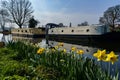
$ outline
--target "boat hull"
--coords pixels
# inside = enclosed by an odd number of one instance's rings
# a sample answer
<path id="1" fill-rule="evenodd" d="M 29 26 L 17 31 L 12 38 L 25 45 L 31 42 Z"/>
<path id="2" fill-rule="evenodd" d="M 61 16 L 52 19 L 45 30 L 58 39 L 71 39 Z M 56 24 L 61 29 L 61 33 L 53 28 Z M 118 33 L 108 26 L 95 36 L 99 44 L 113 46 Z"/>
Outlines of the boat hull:
<path id="1" fill-rule="evenodd" d="M 120 46 L 120 32 L 112 32 L 108 33 L 100 35 L 77 35 L 79 34 L 74 35 L 70 34 L 72 35 L 68 34 L 62 34 L 64 35 L 56 34 L 49 34 L 48 37 L 49 40 L 57 41 L 70 43 L 83 45 L 90 46 L 94 46 L 92 47 L 96 46 L 99 47 L 108 48 L 108 47 L 112 49 L 113 48 L 117 49 L 118 48 L 119 50 Z"/>
<path id="2" fill-rule="evenodd" d="M 78 43 L 79 44 L 81 42 L 87 43 L 94 42 L 99 42 L 102 40 L 100 40 L 102 36 L 100 35 L 72 35 L 68 34 L 70 35 L 66 34 L 62 35 L 56 34 L 58 35 L 52 34 L 54 35 L 49 35 L 49 40 L 63 41 L 67 42 Z"/>

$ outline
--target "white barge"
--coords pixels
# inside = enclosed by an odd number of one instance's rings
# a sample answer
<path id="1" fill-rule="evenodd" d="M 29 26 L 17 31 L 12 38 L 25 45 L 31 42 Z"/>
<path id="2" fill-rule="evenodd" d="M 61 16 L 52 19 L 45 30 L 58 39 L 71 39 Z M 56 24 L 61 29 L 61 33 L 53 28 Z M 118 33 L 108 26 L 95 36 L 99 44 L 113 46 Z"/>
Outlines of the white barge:
<path id="1" fill-rule="evenodd" d="M 12 36 L 22 37 L 29 38 L 39 38 L 37 37 L 44 38 L 45 36 L 45 28 L 15 28 L 17 29 L 13 29 L 11 30 Z"/>
<path id="2" fill-rule="evenodd" d="M 99 35 L 103 34 L 110 31 L 109 30 L 107 27 L 108 26 L 106 26 L 92 25 L 90 26 L 86 26 L 72 27 L 58 27 L 57 29 L 57 27 L 49 29 L 49 30 L 48 34 L 51 35 L 51 34 L 54 35 Z"/>
<path id="3" fill-rule="evenodd" d="M 72 41 L 76 41 L 74 42 L 79 41 L 77 42 L 81 41 L 79 42 L 84 41 L 88 41 L 86 42 L 91 41 L 93 41 L 102 37 L 100 36 L 110 31 L 108 30 L 107 26 L 103 26 L 93 25 L 91 26 L 86 26 L 72 27 L 60 27 L 56 28 L 58 27 L 52 28 L 50 28 L 48 32 L 49 37 L 50 41 L 51 39 L 54 40 L 52 39 L 60 41 L 61 40 L 69 40 L 71 42 Z"/>
<path id="4" fill-rule="evenodd" d="M 110 32 L 109 28 L 107 27 L 109 26 L 94 25 L 90 25 L 92 26 L 87 26 L 71 27 L 58 27 L 50 28 L 48 31 L 48 36 L 49 40 L 63 41 L 65 42 L 76 43 L 80 43 L 84 42 L 84 43 L 88 44 L 92 42 L 93 43 L 103 43 L 110 42 L 108 43 L 115 42 L 120 43 L 120 32 Z"/>

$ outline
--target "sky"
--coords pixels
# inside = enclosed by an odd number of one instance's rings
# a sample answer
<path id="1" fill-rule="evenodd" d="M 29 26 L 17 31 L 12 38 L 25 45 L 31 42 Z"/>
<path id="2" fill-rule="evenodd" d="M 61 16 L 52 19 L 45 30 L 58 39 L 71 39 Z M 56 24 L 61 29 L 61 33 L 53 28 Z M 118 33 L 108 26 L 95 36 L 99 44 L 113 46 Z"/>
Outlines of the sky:
<path id="1" fill-rule="evenodd" d="M 77 26 L 77 24 L 79 24 L 85 21 L 87 21 L 90 25 L 93 24 L 98 24 L 99 22 L 99 17 L 101 17 L 105 11 L 106 10 L 110 7 L 117 5 L 119 5 L 120 4 L 120 0 L 30 0 L 30 1 L 32 4 L 34 11 L 33 16 L 34 14 L 35 19 L 39 20 L 40 21 L 40 25 L 44 25 L 48 23 L 55 23 L 57 24 L 62 23 L 67 26 L 69 26 L 70 22 L 71 22 L 73 26 Z"/>

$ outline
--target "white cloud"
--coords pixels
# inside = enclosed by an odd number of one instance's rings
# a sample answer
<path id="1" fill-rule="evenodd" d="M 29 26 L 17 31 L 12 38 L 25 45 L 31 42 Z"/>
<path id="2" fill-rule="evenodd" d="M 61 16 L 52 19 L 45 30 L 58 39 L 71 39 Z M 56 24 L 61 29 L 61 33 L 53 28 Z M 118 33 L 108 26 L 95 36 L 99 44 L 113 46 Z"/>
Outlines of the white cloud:
<path id="1" fill-rule="evenodd" d="M 41 25 L 44 25 L 48 23 L 62 23 L 66 25 L 70 25 L 69 24 L 71 21 L 74 26 L 75 26 L 80 23 L 86 21 L 88 21 L 88 23 L 93 24 L 99 23 L 98 22 L 96 19 L 98 19 L 100 16 L 100 14 L 96 14 L 82 13 L 78 11 L 79 12 L 71 12 L 69 11 L 70 9 L 68 6 L 72 0 L 71 0 L 67 3 L 66 4 L 66 5 L 61 6 L 61 8 L 57 11 L 51 11 L 51 8 L 46 4 L 50 4 L 46 1 L 48 0 L 31 0 L 32 4 L 33 3 L 35 10 L 34 14 L 35 18 L 39 20 Z M 55 0 L 54 4 L 55 2 L 56 4 L 60 2 L 60 0 Z"/>
<path id="2" fill-rule="evenodd" d="M 99 16 L 99 15 L 92 14 L 86 13 L 65 13 L 61 11 L 62 12 L 41 12 L 37 11 L 33 14 L 35 15 L 35 19 L 36 17 L 41 23 L 42 24 L 44 25 L 48 23 L 62 23 L 68 26 L 71 21 L 73 25 L 74 26 L 78 26 L 76 25 L 82 22 L 87 21 L 89 22 L 87 23 L 94 24 L 98 23 L 99 22 L 95 20 L 100 17 Z"/>

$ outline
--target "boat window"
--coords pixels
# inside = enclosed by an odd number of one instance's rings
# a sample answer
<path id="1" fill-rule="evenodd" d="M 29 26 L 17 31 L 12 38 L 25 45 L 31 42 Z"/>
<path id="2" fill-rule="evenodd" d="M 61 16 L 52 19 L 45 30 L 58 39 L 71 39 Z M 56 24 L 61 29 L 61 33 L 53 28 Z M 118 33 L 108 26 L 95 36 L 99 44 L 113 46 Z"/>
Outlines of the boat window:
<path id="1" fill-rule="evenodd" d="M 86 32 L 89 32 L 89 29 L 87 29 Z"/>
<path id="2" fill-rule="evenodd" d="M 27 30 L 24 31 L 27 32 Z"/>
<path id="3" fill-rule="evenodd" d="M 54 30 L 50 31 L 53 32 L 53 31 Z"/>
<path id="4" fill-rule="evenodd" d="M 23 32 L 23 30 L 20 31 Z"/>
<path id="5" fill-rule="evenodd" d="M 90 50 L 86 49 L 87 52 L 90 52 L 88 51 Z"/>
<path id="6" fill-rule="evenodd" d="M 19 33 L 19 30 L 18 31 Z"/>
<path id="7" fill-rule="evenodd" d="M 74 32 L 74 30 L 70 31 L 73 32 Z"/>
<path id="8" fill-rule="evenodd" d="M 65 32 L 63 30 L 60 32 Z"/>

